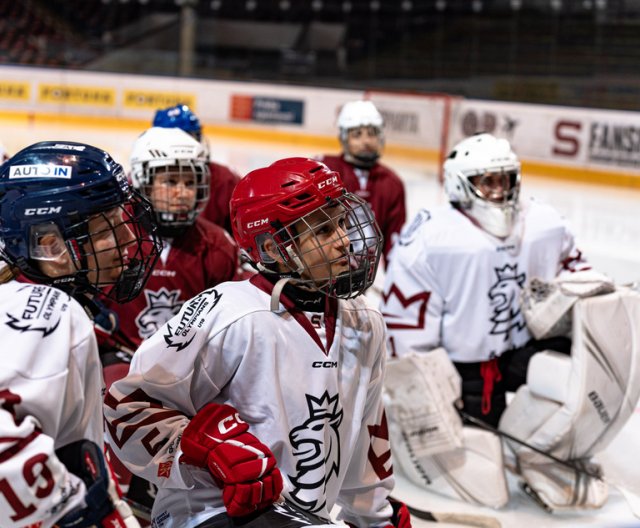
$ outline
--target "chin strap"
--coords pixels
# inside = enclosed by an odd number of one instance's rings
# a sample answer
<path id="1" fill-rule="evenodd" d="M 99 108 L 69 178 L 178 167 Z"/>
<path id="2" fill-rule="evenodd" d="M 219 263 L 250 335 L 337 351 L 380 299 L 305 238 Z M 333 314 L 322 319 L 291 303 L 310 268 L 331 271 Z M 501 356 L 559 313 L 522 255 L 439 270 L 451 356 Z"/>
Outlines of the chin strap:
<path id="1" fill-rule="evenodd" d="M 358 168 L 363 169 L 370 169 L 379 161 L 380 155 L 378 152 L 375 156 L 367 157 L 355 156 L 345 151 L 344 158 L 347 162 L 353 165 Z"/>
<path id="2" fill-rule="evenodd" d="M 279 307 L 280 301 L 280 297 L 283 290 L 286 285 L 291 278 L 292 277 L 285 277 L 278 280 L 274 286 L 271 294 L 270 309 L 273 312 L 277 311 Z"/>

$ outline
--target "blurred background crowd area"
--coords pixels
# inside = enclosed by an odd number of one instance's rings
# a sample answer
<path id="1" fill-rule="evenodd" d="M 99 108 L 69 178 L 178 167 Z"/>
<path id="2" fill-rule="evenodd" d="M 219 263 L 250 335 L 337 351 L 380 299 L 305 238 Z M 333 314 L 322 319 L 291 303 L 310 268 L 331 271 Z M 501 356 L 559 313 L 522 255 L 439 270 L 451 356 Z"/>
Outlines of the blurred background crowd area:
<path id="1" fill-rule="evenodd" d="M 448 93 L 473 98 L 613 109 L 636 110 L 640 99 L 640 0 L 20 0 L 0 0 L 0 64 L 227 80 L 241 80 L 358 89 L 382 89 Z"/>

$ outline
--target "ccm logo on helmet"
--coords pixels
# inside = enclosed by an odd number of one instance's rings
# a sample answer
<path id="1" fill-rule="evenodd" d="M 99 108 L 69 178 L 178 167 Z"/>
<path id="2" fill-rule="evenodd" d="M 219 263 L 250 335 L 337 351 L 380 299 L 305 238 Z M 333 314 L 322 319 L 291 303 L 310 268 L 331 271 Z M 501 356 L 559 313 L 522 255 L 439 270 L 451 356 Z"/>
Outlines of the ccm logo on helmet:
<path id="1" fill-rule="evenodd" d="M 337 176 L 334 176 L 326 180 L 322 181 L 318 183 L 318 189 L 322 189 L 327 186 L 335 184 L 339 181 Z"/>
<path id="2" fill-rule="evenodd" d="M 49 207 L 33 208 L 29 208 L 25 209 L 25 216 L 30 216 L 43 215 L 60 213 L 62 208 L 61 205 L 57 207 Z"/>
<path id="3" fill-rule="evenodd" d="M 251 228 L 259 227 L 264 225 L 268 225 L 269 221 L 269 219 L 268 218 L 264 218 L 259 220 L 250 222 L 247 223 L 247 229 L 253 229 Z"/>

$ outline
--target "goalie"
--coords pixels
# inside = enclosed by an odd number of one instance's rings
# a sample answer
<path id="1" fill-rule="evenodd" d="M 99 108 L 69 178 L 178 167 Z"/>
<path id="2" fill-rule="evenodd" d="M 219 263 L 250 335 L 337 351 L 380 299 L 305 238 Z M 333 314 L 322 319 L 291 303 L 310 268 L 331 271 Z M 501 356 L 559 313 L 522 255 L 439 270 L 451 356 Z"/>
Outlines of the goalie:
<path id="1" fill-rule="evenodd" d="M 386 383 L 392 441 L 398 461 L 414 481 L 475 503 L 501 507 L 508 501 L 501 441 L 494 433 L 461 425 L 459 417 L 449 410 L 459 397 L 465 413 L 496 428 L 499 424 L 519 439 L 535 441 L 537 447 L 557 453 L 561 458 L 582 461 L 606 446 L 611 437 L 608 433 L 590 446 L 576 446 L 571 436 L 581 418 L 581 404 L 594 405 L 587 389 L 602 372 L 589 371 L 584 337 L 589 327 L 578 326 L 573 346 L 559 316 L 568 312 L 579 297 L 613 289 L 613 285 L 600 275 L 589 271 L 563 218 L 547 204 L 520 200 L 520 162 L 507 141 L 482 133 L 459 142 L 444 164 L 445 186 L 451 206 L 422 211 L 404 229 L 390 256 L 381 308 L 389 330 L 392 353 L 401 359 L 388 366 Z M 535 277 L 544 283 L 569 280 L 568 295 L 553 295 L 539 312 L 531 313 L 534 333 L 529 330 L 520 301 L 523 288 Z M 551 508 L 600 506 L 606 497 L 606 490 L 597 490 L 579 500 L 533 493 Z M 529 380 L 528 388 L 540 401 L 517 394 L 514 410 L 506 413 L 506 393 L 525 385 L 531 359 L 541 351 L 551 350 L 540 356 L 542 374 Z M 633 395 L 623 388 L 606 405 L 633 405 Z M 626 371 L 632 376 L 633 336 L 627 335 Z M 553 431 L 547 420 L 555 411 L 567 419 Z M 610 301 L 615 317 L 637 317 L 633 310 L 614 309 L 618 301 Z M 613 364 L 622 351 L 605 348 L 603 361 Z M 617 431 L 626 418 L 621 411 L 611 415 Z M 516 447 L 516 466 L 523 472 L 524 452 Z M 621 298 L 635 299 L 635 294 L 617 292 Z M 538 387 L 545 383 L 565 392 L 553 393 L 552 387 Z M 620 384 L 633 387 L 631 377 Z M 548 374 L 556 375 L 556 383 L 550 383 Z M 538 410 L 542 424 L 536 424 Z M 556 403 L 546 407 L 547 399 Z M 598 400 L 605 404 L 597 389 Z"/>

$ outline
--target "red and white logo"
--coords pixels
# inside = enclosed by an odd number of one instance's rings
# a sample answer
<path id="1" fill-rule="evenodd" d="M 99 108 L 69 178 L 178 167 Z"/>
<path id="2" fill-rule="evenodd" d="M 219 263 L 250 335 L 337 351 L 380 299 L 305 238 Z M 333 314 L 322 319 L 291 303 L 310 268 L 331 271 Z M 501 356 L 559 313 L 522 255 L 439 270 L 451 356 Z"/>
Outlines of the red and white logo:
<path id="1" fill-rule="evenodd" d="M 328 186 L 330 186 L 334 185 L 338 183 L 338 177 L 336 176 L 332 176 L 332 177 L 322 181 L 318 183 L 318 189 L 322 189 Z"/>

